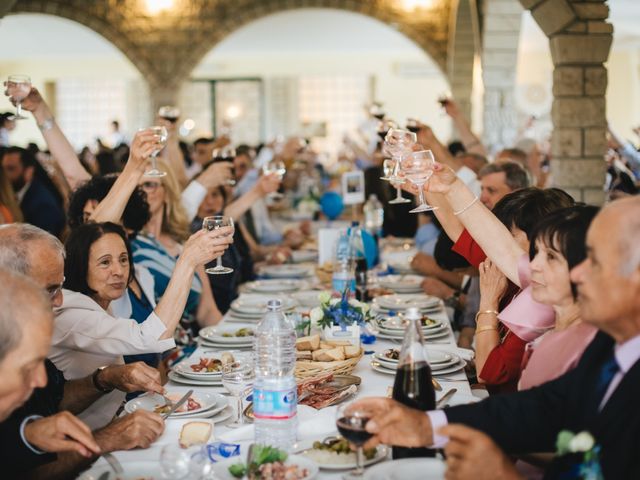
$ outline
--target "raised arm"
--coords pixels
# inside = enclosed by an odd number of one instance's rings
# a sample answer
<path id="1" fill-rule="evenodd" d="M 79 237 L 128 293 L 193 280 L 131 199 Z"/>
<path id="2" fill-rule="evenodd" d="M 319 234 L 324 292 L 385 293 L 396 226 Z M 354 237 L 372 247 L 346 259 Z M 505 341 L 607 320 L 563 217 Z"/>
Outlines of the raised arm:
<path id="1" fill-rule="evenodd" d="M 58 163 L 62 170 L 66 179 L 73 191 L 83 182 L 90 179 L 90 175 L 84 168 L 80 162 L 74 149 L 56 122 L 54 116 L 46 103 L 36 88 L 32 87 L 30 93 L 22 102 L 22 109 L 31 111 L 52 155 Z M 15 104 L 14 100 L 10 98 L 10 101 Z"/>
<path id="2" fill-rule="evenodd" d="M 459 108 L 456 102 L 451 99 L 447 99 L 443 104 L 445 110 L 452 120 L 458 132 L 467 152 L 474 153 L 486 156 L 487 152 L 479 137 L 474 134 L 467 120 Z"/>
<path id="3" fill-rule="evenodd" d="M 511 281 L 520 286 L 520 281 L 518 273 L 518 260 L 525 252 L 514 239 L 509 230 L 490 212 L 455 174 L 451 169 L 443 165 L 436 163 L 433 175 L 425 188 L 433 192 L 443 193 L 454 212 L 458 213 L 457 217 L 486 254 Z"/>
<path id="4" fill-rule="evenodd" d="M 262 198 L 269 193 L 275 192 L 279 187 L 281 180 L 277 174 L 263 174 L 258 180 L 256 184 L 249 191 L 227 206 L 225 207 L 224 212 L 225 215 L 235 218 L 239 218 L 258 200 Z"/>

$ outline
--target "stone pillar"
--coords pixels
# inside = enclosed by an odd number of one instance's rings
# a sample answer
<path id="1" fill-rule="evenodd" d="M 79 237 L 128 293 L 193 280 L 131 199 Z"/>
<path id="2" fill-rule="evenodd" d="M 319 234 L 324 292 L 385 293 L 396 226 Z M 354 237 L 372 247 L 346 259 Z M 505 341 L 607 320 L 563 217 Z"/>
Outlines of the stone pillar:
<path id="1" fill-rule="evenodd" d="M 522 7 L 514 0 L 485 0 L 484 7 L 482 62 L 482 72 L 484 87 L 483 140 L 493 154 L 501 148 L 513 146 L 517 133 L 517 114 L 515 102 L 515 82 L 518 48 L 522 11 Z"/>
<path id="2" fill-rule="evenodd" d="M 531 9 L 533 17 L 550 39 L 550 49 L 554 66 L 552 119 L 554 128 L 552 135 L 552 176 L 554 185 L 566 190 L 578 200 L 593 204 L 602 204 L 604 200 L 603 188 L 606 168 L 603 158 L 606 150 L 606 106 L 607 70 L 602 64 L 607 60 L 612 42 L 613 26 L 605 21 L 610 10 L 603 0 L 578 1 L 558 0 L 530 1 L 522 0 L 523 6 Z"/>

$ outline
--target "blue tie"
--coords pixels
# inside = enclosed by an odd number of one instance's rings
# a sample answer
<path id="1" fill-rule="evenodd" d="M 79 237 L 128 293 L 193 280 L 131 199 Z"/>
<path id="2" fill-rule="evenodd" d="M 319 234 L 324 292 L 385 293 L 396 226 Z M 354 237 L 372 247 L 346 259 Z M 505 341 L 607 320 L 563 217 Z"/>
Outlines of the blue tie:
<path id="1" fill-rule="evenodd" d="M 614 354 L 602 365 L 596 386 L 596 398 L 598 401 L 599 406 L 615 374 L 619 371 L 619 367 Z"/>

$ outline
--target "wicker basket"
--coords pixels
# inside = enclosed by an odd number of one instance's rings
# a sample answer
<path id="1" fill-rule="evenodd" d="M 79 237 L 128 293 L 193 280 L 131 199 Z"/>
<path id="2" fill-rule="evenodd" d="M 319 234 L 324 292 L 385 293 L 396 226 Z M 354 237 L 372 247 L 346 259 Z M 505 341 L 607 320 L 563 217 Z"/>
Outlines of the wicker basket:
<path id="1" fill-rule="evenodd" d="M 321 374 L 330 372 L 336 375 L 347 375 L 353 372 L 357 364 L 363 356 L 364 351 L 361 347 L 359 356 L 341 361 L 321 362 L 306 360 L 300 360 L 296 361 L 295 374 L 296 379 L 303 379 L 317 376 Z"/>

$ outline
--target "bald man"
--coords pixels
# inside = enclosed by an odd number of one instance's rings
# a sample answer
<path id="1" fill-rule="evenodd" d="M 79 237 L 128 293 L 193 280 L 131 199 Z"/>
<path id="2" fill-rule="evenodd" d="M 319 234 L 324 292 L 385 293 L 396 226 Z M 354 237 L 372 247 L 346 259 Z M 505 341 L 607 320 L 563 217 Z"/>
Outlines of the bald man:
<path id="1" fill-rule="evenodd" d="M 533 389 L 510 395 L 497 395 L 477 404 L 454 407 L 425 414 L 388 399 L 365 399 L 359 402 L 361 407 L 370 409 L 372 417 L 366 428 L 375 436 L 368 446 L 378 443 L 407 446 L 445 446 L 449 439 L 441 434 L 451 435 L 453 441 L 446 448 L 450 456 L 448 478 L 469 478 L 459 472 L 468 471 L 475 448 L 474 437 L 467 428 L 451 425 L 442 429 L 447 423 L 465 425 L 484 432 L 508 454 L 523 454 L 537 452 L 554 452 L 557 435 L 562 430 L 590 432 L 600 449 L 600 462 L 605 479 L 640 478 L 640 411 L 638 407 L 640 396 L 640 248 L 640 197 L 632 197 L 614 202 L 603 209 L 593 221 L 587 235 L 587 258 L 571 270 L 571 278 L 577 287 L 581 318 L 601 330 L 585 352 L 577 367 L 559 378 Z M 557 457 L 547 470 L 545 478 L 559 478 L 572 467 Z M 473 468 L 476 478 L 498 478 L 479 474 L 480 470 L 496 464 L 488 456 Z M 512 469 L 499 478 L 520 478 Z M 508 469 L 509 462 L 498 462 Z"/>

